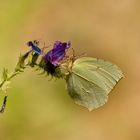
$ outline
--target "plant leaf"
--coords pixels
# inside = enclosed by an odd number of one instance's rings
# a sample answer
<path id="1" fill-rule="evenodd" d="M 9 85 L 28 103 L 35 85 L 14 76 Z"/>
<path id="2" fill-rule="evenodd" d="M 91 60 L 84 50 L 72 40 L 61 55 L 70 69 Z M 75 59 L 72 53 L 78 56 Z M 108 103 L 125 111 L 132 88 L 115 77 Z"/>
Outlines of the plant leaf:
<path id="1" fill-rule="evenodd" d="M 8 69 L 3 68 L 5 69 L 3 69 L 2 78 L 5 82 L 6 81 L 8 77 Z"/>
<path id="2" fill-rule="evenodd" d="M 26 66 L 25 65 L 25 61 L 29 55 L 31 53 L 29 52 L 25 53 L 27 54 L 21 55 L 20 54 L 19 59 L 15 69 L 16 72 L 23 72 L 23 71 Z"/>
<path id="3" fill-rule="evenodd" d="M 33 53 L 32 55 L 31 53 L 31 58 L 30 62 L 27 63 L 32 67 L 34 67 L 36 64 L 37 59 L 38 61 L 39 54 L 35 53 Z"/>

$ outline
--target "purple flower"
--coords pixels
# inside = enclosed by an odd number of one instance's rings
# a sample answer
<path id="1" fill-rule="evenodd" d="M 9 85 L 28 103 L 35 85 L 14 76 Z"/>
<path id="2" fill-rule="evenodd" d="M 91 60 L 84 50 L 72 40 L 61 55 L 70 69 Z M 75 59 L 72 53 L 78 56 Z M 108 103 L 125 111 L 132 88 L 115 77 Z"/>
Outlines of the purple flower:
<path id="1" fill-rule="evenodd" d="M 38 46 L 39 44 L 40 43 L 36 40 L 32 41 L 29 41 L 27 42 L 27 46 L 31 47 L 33 49 L 31 50 L 38 54 L 40 55 L 41 54 L 41 50 Z"/>
<path id="2" fill-rule="evenodd" d="M 57 66 L 60 61 L 63 60 L 66 54 L 66 51 L 69 47 L 70 49 L 70 42 L 63 42 L 63 43 L 59 41 L 56 41 L 54 44 L 53 49 L 48 52 L 44 57 L 45 60 L 49 61 L 52 65 Z"/>

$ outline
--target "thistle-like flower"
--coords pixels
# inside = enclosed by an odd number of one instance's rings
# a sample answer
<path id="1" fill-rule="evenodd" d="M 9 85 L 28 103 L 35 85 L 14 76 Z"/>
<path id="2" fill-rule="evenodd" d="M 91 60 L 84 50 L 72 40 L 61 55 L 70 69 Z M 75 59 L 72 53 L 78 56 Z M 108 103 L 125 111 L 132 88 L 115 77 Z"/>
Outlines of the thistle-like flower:
<path id="1" fill-rule="evenodd" d="M 70 42 L 64 42 L 56 41 L 54 44 L 53 49 L 52 49 L 46 54 L 45 55 L 43 58 L 47 61 L 49 61 L 52 65 L 57 66 L 58 66 L 59 62 L 64 59 L 66 54 L 66 50 L 70 48 L 71 47 Z"/>
<path id="2" fill-rule="evenodd" d="M 51 75 L 55 77 L 59 78 L 63 77 L 63 74 L 60 69 L 60 65 L 61 61 L 65 59 L 67 49 L 69 49 L 71 47 L 70 42 L 66 42 L 56 41 L 53 46 L 53 47 L 50 51 L 43 55 L 39 64 L 40 67 L 44 69 L 44 71 L 45 71 L 49 74 L 47 75 Z"/>

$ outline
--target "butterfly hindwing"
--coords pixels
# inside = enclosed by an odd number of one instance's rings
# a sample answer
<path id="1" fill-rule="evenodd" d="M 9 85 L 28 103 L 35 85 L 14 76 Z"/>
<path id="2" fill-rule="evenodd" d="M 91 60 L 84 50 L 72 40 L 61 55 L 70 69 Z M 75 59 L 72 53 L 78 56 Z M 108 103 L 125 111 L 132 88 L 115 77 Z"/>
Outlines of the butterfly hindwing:
<path id="1" fill-rule="evenodd" d="M 67 86 L 69 94 L 71 97 L 75 102 L 76 103 L 85 107 L 89 109 L 90 110 L 92 110 L 99 107 L 100 106 L 101 106 L 107 102 L 107 98 L 108 98 L 106 94 L 104 94 L 104 90 L 103 90 L 99 87 L 91 82 L 90 82 L 85 79 L 80 77 L 75 74 L 71 73 L 73 74 L 69 75 L 67 82 Z"/>

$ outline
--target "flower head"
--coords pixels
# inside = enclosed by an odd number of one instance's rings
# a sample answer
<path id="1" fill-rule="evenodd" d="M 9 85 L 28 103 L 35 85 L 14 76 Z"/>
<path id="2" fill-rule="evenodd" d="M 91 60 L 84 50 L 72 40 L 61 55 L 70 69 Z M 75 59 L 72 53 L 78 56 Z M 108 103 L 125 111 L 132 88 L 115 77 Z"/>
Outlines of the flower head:
<path id="1" fill-rule="evenodd" d="M 33 49 L 31 50 L 38 54 L 40 55 L 41 53 L 41 49 L 38 47 L 39 43 L 38 41 L 34 40 L 35 41 L 31 41 L 27 42 L 27 45 Z"/>
<path id="2" fill-rule="evenodd" d="M 45 60 L 50 62 L 52 65 L 57 66 L 60 61 L 63 60 L 66 54 L 66 51 L 69 47 L 70 49 L 70 42 L 64 42 L 56 41 L 54 44 L 53 49 L 48 52 L 44 57 Z"/>

